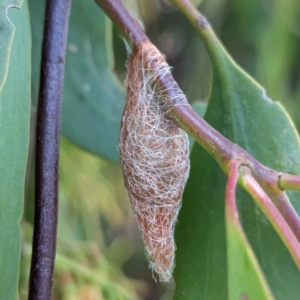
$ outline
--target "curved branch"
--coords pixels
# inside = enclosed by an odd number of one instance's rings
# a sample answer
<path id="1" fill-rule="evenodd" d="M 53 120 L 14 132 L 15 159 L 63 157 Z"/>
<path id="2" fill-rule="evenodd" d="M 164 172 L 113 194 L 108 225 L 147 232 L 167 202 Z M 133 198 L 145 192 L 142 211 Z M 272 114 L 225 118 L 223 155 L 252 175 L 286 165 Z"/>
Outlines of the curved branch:
<path id="1" fill-rule="evenodd" d="M 242 162 L 251 169 L 253 175 L 268 193 L 275 204 L 289 225 L 299 241 L 300 241 L 300 218 L 291 204 L 286 194 L 281 190 L 286 189 L 296 189 L 300 190 L 300 177 L 292 175 L 278 173 L 278 172 L 265 167 L 249 155 L 246 155 L 246 159 Z M 203 40 L 207 45 L 209 49 L 213 43 L 209 42 L 214 39 L 214 33 L 206 20 L 189 0 L 171 0 L 171 2 L 177 6 L 189 20 L 204 39 Z"/>
<path id="2" fill-rule="evenodd" d="M 147 37 L 138 23 L 129 13 L 120 0 L 104 0 L 106 1 L 99 0 L 95 0 L 95 1 L 109 17 L 118 28 L 121 33 L 126 40 L 131 43 L 135 46 L 139 44 L 148 40 L 148 37 Z"/>
<path id="3" fill-rule="evenodd" d="M 191 106 L 186 104 L 184 105 L 175 105 L 169 113 L 175 122 L 195 139 L 219 164 L 223 171 L 228 175 L 228 163 L 233 157 L 237 157 L 243 161 L 250 161 L 257 166 L 256 167 L 261 174 L 266 174 L 266 169 L 243 149 L 226 138 L 211 126 L 195 112 Z M 120 0 L 95 0 L 113 22 L 117 24 L 125 38 L 131 41 L 134 48 L 140 47 L 140 44 L 149 40 L 137 22 L 132 17 L 123 5 Z M 176 99 L 176 97 L 181 90 L 171 74 L 163 75 L 157 73 L 158 83 L 162 93 L 170 99 Z M 277 185 L 278 176 L 275 173 L 272 179 L 274 184 Z"/>
<path id="4" fill-rule="evenodd" d="M 300 182 L 300 177 L 286 174 L 279 176 L 280 173 L 263 165 L 242 148 L 228 140 L 211 126 L 196 113 L 190 105 L 175 105 L 170 111 L 169 115 L 177 124 L 194 138 L 218 163 L 225 174 L 228 175 L 229 170 L 228 165 L 231 160 L 239 160 L 250 169 L 253 176 L 263 188 L 273 195 L 278 204 L 278 208 L 281 212 L 296 235 L 299 237 L 300 219 L 288 202 L 282 200 L 282 188 L 287 186 L 296 188 Z M 130 15 L 123 5 L 120 0 L 95 0 L 115 24 L 117 24 L 125 38 L 132 42 L 134 48 L 140 47 L 142 42 L 149 42 L 147 37 L 138 24 Z M 188 17 L 199 32 L 203 35 L 211 33 L 208 22 L 205 19 L 188 0 L 170 0 L 181 9 L 184 14 Z M 171 74 L 164 76 L 157 74 L 158 85 L 165 96 L 170 99 L 176 99 L 180 89 L 177 83 L 174 79 Z"/>
<path id="5" fill-rule="evenodd" d="M 269 197 L 252 175 L 247 167 L 241 167 L 242 171 L 241 184 L 244 188 L 252 197 L 267 217 L 289 251 L 300 271 L 300 246 L 299 242 L 284 218 L 280 213 Z"/>

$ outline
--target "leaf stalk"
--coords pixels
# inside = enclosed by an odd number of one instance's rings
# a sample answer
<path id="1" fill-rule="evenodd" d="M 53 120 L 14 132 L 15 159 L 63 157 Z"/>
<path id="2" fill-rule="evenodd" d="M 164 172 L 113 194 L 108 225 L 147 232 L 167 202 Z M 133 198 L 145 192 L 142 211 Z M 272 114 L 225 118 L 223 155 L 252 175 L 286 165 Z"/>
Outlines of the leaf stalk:
<path id="1" fill-rule="evenodd" d="M 300 271 L 300 246 L 299 242 L 293 232 L 284 218 L 267 194 L 251 174 L 250 170 L 246 167 L 240 167 L 242 174 L 240 181 L 241 184 L 244 188 L 252 197 L 267 217 L 289 251 L 295 262 Z"/>
<path id="2" fill-rule="evenodd" d="M 289 174 L 284 173 L 279 175 L 279 187 L 283 190 L 300 190 L 300 176 L 291 175 Z"/>
<path id="3" fill-rule="evenodd" d="M 274 298 L 254 253 L 243 229 L 240 220 L 236 200 L 236 190 L 238 181 L 240 177 L 239 170 L 241 163 L 239 160 L 232 160 L 229 164 L 229 169 L 228 178 L 226 186 L 225 197 L 226 232 L 227 240 L 227 251 L 228 273 L 229 280 L 228 283 L 228 299 L 233 299 L 237 297 L 235 285 L 235 281 L 238 274 L 235 272 L 240 272 L 244 273 L 246 269 L 236 271 L 236 261 L 242 258 L 245 264 L 249 264 L 246 271 L 251 275 L 252 281 L 255 277 L 258 281 L 260 285 L 256 288 L 261 291 L 260 298 L 273 300 Z M 247 287 L 242 284 L 241 289 L 247 294 L 248 292 L 252 293 L 252 291 L 243 290 Z M 239 258 L 236 256 L 240 251 L 244 251 Z"/>

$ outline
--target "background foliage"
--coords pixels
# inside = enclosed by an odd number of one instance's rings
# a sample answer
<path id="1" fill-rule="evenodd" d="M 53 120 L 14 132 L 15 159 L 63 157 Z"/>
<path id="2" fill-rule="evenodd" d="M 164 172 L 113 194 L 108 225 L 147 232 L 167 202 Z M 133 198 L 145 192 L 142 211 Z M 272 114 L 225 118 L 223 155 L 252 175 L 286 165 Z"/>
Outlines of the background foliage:
<path id="1" fill-rule="evenodd" d="M 118 161 L 116 144 L 119 120 L 125 95 L 112 72 L 114 58 L 116 73 L 122 83 L 125 73 L 126 49 L 115 28 L 111 34 L 111 25 L 92 1 L 74 0 L 71 19 L 67 58 L 62 130 L 67 139 L 62 138 L 60 168 L 60 207 L 58 241 L 54 294 L 56 299 L 159 299 L 171 299 L 173 285 L 163 286 L 155 283 L 148 268 L 136 223 L 128 207 L 128 201 L 122 185 L 118 164 L 103 160 Z M 247 1 L 231 0 L 203 0 L 200 7 L 214 28 L 229 52 L 241 66 L 267 88 L 268 94 L 273 99 L 280 99 L 290 112 L 296 125 L 300 128 L 300 57 L 296 55 L 300 50 L 300 7 L 297 0 L 282 1 L 260 0 Z M 211 68 L 205 49 L 196 32 L 182 15 L 163 2 L 140 0 L 138 6 L 134 0 L 129 0 L 125 2 L 134 15 L 139 14 L 151 39 L 167 57 L 169 62 L 174 68 L 173 74 L 190 101 L 206 102 L 210 88 Z M 27 180 L 25 212 L 23 223 L 23 244 L 20 289 L 21 300 L 26 298 L 32 228 L 32 201 L 33 197 L 32 162 L 33 150 L 31 146 Z M 33 96 L 37 93 L 41 26 L 42 22 L 42 1 L 29 0 L 33 35 Z M 96 157 L 76 147 L 70 141 L 103 158 Z M 109 116 L 111 120 L 104 120 L 102 116 Z M 114 57 L 110 49 L 114 48 Z"/>
<path id="2" fill-rule="evenodd" d="M 29 17 L 27 3 L 20 0 L 10 2 L 11 5 L 22 6 L 22 8 L 18 10 L 14 8 L 9 9 L 9 18 L 4 14 L 7 1 L 0 3 L 0 32 L 1 36 L 0 45 L 0 153 L 0 189 L 1 193 L 0 200 L 0 269 L 2 275 L 0 279 L 0 299 L 16 299 L 17 295 L 17 286 L 19 273 L 21 242 L 21 233 L 20 222 L 22 218 L 24 199 L 24 180 L 25 176 L 29 141 L 30 107 L 30 72 L 31 68 L 30 49 L 30 30 Z"/>

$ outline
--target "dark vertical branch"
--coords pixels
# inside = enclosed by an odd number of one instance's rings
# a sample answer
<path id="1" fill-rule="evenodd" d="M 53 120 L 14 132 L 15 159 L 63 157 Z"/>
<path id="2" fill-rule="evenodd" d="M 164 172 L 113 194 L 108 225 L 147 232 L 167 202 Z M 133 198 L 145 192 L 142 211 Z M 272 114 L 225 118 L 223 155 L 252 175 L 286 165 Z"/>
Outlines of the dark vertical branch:
<path id="1" fill-rule="evenodd" d="M 36 151 L 35 190 L 35 219 L 29 293 L 29 299 L 46 300 L 51 299 L 54 263 L 55 258 L 56 244 L 58 188 L 58 171 L 61 105 L 63 86 L 66 47 L 71 0 L 48 0 L 46 6 L 45 21 L 42 54 L 38 111 L 37 122 Z"/>

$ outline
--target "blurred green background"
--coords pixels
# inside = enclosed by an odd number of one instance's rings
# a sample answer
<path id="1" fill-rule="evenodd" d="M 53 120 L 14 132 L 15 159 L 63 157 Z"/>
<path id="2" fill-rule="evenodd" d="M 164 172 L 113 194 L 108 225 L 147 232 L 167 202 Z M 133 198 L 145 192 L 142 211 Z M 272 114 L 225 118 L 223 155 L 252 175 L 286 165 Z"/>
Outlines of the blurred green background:
<path id="1" fill-rule="evenodd" d="M 130 208 L 126 193 L 123 187 L 118 164 L 103 160 L 78 148 L 62 136 L 60 153 L 59 208 L 59 218 L 57 252 L 54 286 L 54 299 L 81 300 L 107 299 L 111 300 L 126 299 L 166 300 L 172 298 L 173 283 L 165 285 L 155 282 L 148 267 L 138 227 Z M 204 0 L 195 2 L 210 22 L 225 46 L 239 64 L 265 87 L 269 97 L 282 103 L 289 112 L 299 131 L 300 125 L 300 11 L 299 0 L 254 0 L 250 1 L 230 0 Z M 163 1 L 127 0 L 124 2 L 130 11 L 143 22 L 145 29 L 153 42 L 166 56 L 173 69 L 174 76 L 191 102 L 199 101 L 206 102 L 209 94 L 211 72 L 208 57 L 198 35 L 182 14 Z M 32 138 L 28 169 L 25 211 L 23 223 L 23 237 L 22 260 L 20 279 L 20 299 L 27 299 L 28 276 L 29 272 L 33 215 L 33 198 L 34 184 L 33 180 L 34 132 L 35 109 L 33 107 Z M 125 77 L 126 49 L 116 30 L 113 30 L 113 41 L 116 73 L 122 82 Z"/>

